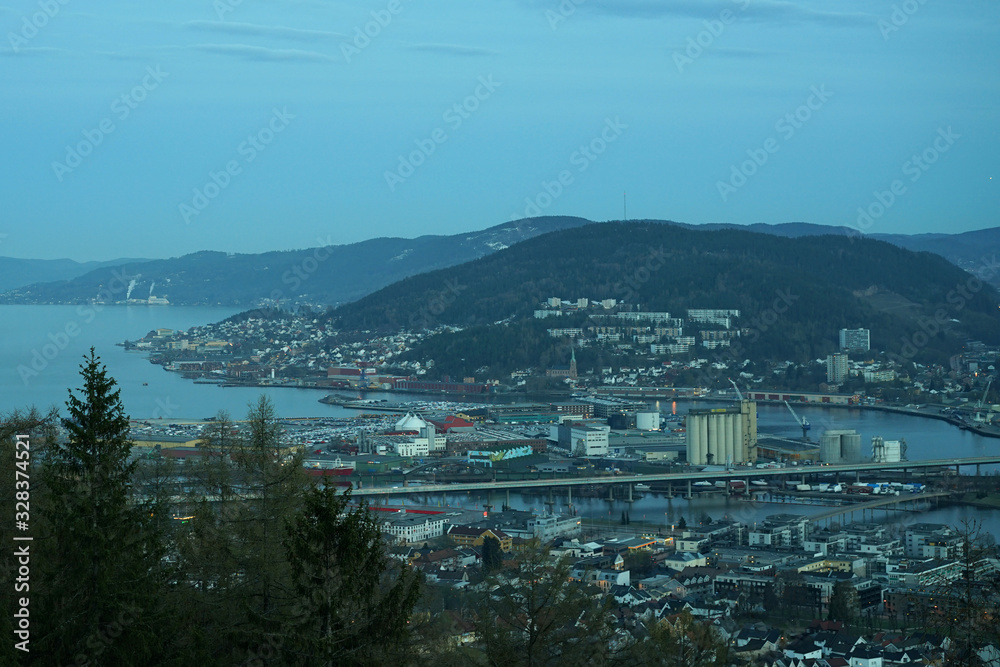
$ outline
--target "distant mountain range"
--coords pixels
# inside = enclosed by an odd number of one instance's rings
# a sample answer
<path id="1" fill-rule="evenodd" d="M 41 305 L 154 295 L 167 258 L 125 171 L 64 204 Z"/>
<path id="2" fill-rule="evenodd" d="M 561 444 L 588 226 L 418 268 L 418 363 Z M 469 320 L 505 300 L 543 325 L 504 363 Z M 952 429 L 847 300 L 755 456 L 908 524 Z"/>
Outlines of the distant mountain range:
<path id="1" fill-rule="evenodd" d="M 150 260 L 138 259 L 119 259 L 102 262 L 95 261 L 87 262 L 78 262 L 68 259 L 44 260 L 0 257 L 0 292 L 4 292 L 35 283 L 45 283 L 71 280 L 93 271 L 129 263 L 145 262 Z"/>
<path id="2" fill-rule="evenodd" d="M 166 298 L 173 305 L 219 305 L 252 307 L 270 302 L 335 305 L 355 300 L 406 277 L 476 259 L 529 238 L 555 230 L 580 226 L 591 222 L 582 218 L 548 217 L 506 223 L 480 231 L 448 236 L 422 236 L 414 239 L 379 238 L 348 245 L 254 254 L 231 254 L 207 251 L 164 260 L 126 261 L 101 267 L 74 277 L 50 278 L 45 282 L 25 282 L 0 294 L 0 303 L 25 303 L 76 304 L 98 299 L 110 302 L 154 296 Z"/>
<path id="3" fill-rule="evenodd" d="M 953 234 L 865 234 L 864 238 L 879 240 L 916 252 L 930 252 L 941 256 L 956 265 L 985 279 L 995 285 L 1000 286 L 1000 267 L 996 264 L 1000 249 L 1000 227 Z M 832 234 L 856 238 L 862 236 L 855 229 L 839 226 L 828 226 L 805 223 L 789 223 L 773 224 L 757 223 L 748 225 L 712 224 L 687 226 L 698 229 L 719 229 L 723 228 L 742 229 L 792 238 Z"/>
<path id="4" fill-rule="evenodd" d="M 688 309 L 739 309 L 739 326 L 752 331 L 741 343 L 748 358 L 805 361 L 836 351 L 839 328 L 869 327 L 874 348 L 926 361 L 946 362 L 967 337 L 1000 343 L 1000 294 L 936 254 L 914 252 L 874 239 L 803 235 L 792 238 L 734 228 L 711 229 L 651 222 L 595 224 L 546 234 L 469 263 L 411 277 L 326 314 L 332 325 L 339 330 L 391 330 L 452 325 L 464 328 L 461 332 L 430 337 L 414 354 L 415 359 L 434 359 L 439 373 L 472 374 L 479 368 L 500 369 L 544 366 L 559 341 L 547 335 L 547 329 L 609 324 L 608 320 L 593 320 L 591 311 L 538 320 L 532 314 L 548 298 L 624 301 L 629 306 L 683 317 Z"/>
<path id="5" fill-rule="evenodd" d="M 231 254 L 207 251 L 164 260 L 118 260 L 111 262 L 78 263 L 67 260 L 25 260 L 0 258 L 0 303 L 82 303 L 94 300 L 112 301 L 165 297 L 174 305 L 219 305 L 252 307 L 272 303 L 305 303 L 334 306 L 348 303 L 405 278 L 480 258 L 539 235 L 593 223 L 578 217 L 538 217 L 503 224 L 480 231 L 448 236 L 430 235 L 413 239 L 379 238 L 348 245 L 258 254 Z M 958 234 L 869 235 L 865 238 L 883 240 L 906 249 L 937 253 L 959 267 L 976 272 L 992 283 L 1000 285 L 1000 272 L 990 267 L 994 257 L 1000 253 L 1000 227 Z M 643 221 L 653 224 L 672 224 L 695 230 L 735 229 L 791 238 L 825 235 L 856 237 L 857 233 L 849 228 L 797 223 L 740 225 L 722 224 L 690 225 L 665 221 Z"/>

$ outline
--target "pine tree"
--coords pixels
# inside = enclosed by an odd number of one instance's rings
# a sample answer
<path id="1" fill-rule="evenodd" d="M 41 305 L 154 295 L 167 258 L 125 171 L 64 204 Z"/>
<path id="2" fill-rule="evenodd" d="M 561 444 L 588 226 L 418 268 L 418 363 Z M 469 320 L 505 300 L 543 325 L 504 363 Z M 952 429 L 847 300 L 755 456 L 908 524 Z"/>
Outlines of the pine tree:
<path id="1" fill-rule="evenodd" d="M 132 483 L 138 462 L 130 459 L 129 423 L 116 385 L 92 347 L 81 366 L 83 385 L 75 396 L 71 389 L 67 403 L 68 417 L 61 421 L 67 437 L 51 444 L 46 453 L 42 473 L 47 489 L 46 535 L 37 547 L 47 553 L 40 570 L 39 650 L 55 665 L 78 661 L 81 654 L 94 664 L 148 664 L 157 652 L 158 632 L 156 614 L 166 575 L 161 562 L 164 552 L 162 536 L 158 532 L 160 507 Z"/>
<path id="2" fill-rule="evenodd" d="M 485 664 L 492 666 L 533 665 L 614 664 L 626 656 L 627 648 L 616 635 L 616 629 L 611 611 L 614 599 L 609 597 L 593 598 L 592 592 L 579 582 L 569 582 L 572 567 L 567 559 L 552 564 L 548 551 L 537 545 L 517 554 L 515 566 L 487 578 L 487 587 L 478 594 L 474 623 L 483 647 L 482 656 Z"/>
<path id="3" fill-rule="evenodd" d="M 393 567 L 385 551 L 378 522 L 365 505 L 352 508 L 348 506 L 349 494 L 341 496 L 333 486 L 311 487 L 305 494 L 302 508 L 287 525 L 284 550 L 292 571 L 294 603 L 282 628 L 280 641 L 286 664 L 324 666 L 397 662 L 407 653 L 408 622 L 420 591 L 418 575 L 407 568 L 399 569 Z"/>
<path id="4" fill-rule="evenodd" d="M 851 625 L 860 613 L 859 598 L 857 591 L 850 581 L 840 581 L 835 584 L 829 603 L 829 619 L 844 622 L 847 627 Z"/>
<path id="5" fill-rule="evenodd" d="M 302 465 L 302 455 L 283 445 L 281 425 L 270 399 L 262 395 L 249 409 L 247 420 L 231 453 L 233 482 L 235 498 L 230 511 L 222 517 L 228 530 L 222 536 L 233 544 L 232 563 L 237 578 L 229 592 L 237 602 L 246 616 L 231 628 L 236 644 L 251 651 L 260 643 L 262 633 L 272 632 L 283 619 L 292 598 L 290 572 L 283 553 L 282 542 L 285 524 L 299 507 L 305 483 Z"/>
<path id="6" fill-rule="evenodd" d="M 491 536 L 486 536 L 483 541 L 482 552 L 482 570 L 484 574 L 493 574 L 501 569 L 503 560 L 503 556 L 499 540 Z"/>

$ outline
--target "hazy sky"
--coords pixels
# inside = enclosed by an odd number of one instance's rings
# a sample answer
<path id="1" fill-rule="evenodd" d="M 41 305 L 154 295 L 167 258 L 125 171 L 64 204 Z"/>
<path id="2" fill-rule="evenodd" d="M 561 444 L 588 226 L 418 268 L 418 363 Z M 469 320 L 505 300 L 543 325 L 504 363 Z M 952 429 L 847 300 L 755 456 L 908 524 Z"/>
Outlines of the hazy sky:
<path id="1" fill-rule="evenodd" d="M 251 252 L 354 242 L 372 237 L 459 233 L 538 213 L 576 215 L 598 220 L 622 218 L 622 191 L 628 192 L 628 216 L 695 222 L 806 222 L 857 226 L 874 233 L 952 232 L 999 226 L 1000 5 L 994 0 L 817 1 L 727 0 L 371 0 L 353 3 L 317 0 L 184 0 L 162 1 L 0 0 L 0 115 L 3 125 L 0 225 L 0 256 L 83 259 L 174 256 L 205 249 Z"/>

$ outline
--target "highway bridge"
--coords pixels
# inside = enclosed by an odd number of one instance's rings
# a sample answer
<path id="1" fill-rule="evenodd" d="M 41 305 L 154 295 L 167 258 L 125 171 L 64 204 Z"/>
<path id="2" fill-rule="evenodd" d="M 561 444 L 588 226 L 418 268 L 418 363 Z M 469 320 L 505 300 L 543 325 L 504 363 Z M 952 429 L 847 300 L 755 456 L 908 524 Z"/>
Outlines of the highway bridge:
<path id="1" fill-rule="evenodd" d="M 953 468 L 958 472 L 964 467 L 975 466 L 978 472 L 981 466 L 1000 464 L 1000 454 L 995 456 L 933 459 L 892 463 L 867 463 L 800 466 L 781 468 L 761 468 L 739 467 L 729 470 L 699 471 L 630 475 L 626 474 L 580 477 L 540 478 L 536 479 L 457 483 L 362 487 L 353 490 L 352 495 L 356 497 L 400 496 L 412 494 L 432 494 L 474 491 L 504 491 L 533 488 L 557 488 L 587 485 L 629 485 L 631 489 L 637 483 L 666 482 L 678 484 L 678 490 L 691 493 L 693 483 L 699 481 L 738 480 L 747 482 L 751 479 L 786 478 L 804 478 L 824 474 L 854 474 L 856 479 L 862 473 L 895 471 L 905 473 L 919 470 Z"/>

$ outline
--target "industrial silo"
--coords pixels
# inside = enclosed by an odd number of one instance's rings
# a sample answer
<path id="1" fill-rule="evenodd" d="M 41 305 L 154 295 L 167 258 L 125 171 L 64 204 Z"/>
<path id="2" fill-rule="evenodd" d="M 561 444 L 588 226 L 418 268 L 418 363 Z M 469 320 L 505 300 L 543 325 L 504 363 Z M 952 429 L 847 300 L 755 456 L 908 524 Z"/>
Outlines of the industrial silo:
<path id="1" fill-rule="evenodd" d="M 704 415 L 688 414 L 686 421 L 686 428 L 687 452 L 688 462 L 693 465 L 704 465 L 706 462 L 707 446 L 707 436 L 706 429 L 708 418 Z"/>
<path id="2" fill-rule="evenodd" d="M 841 462 L 841 436 L 839 431 L 827 431 L 820 437 L 820 462 L 833 464 Z"/>
<path id="3" fill-rule="evenodd" d="M 660 417 L 659 412 L 636 412 L 636 428 L 640 430 L 650 431 L 651 430 L 658 430 L 660 425 Z"/>
<path id="4" fill-rule="evenodd" d="M 841 435 L 841 453 L 843 462 L 850 463 L 858 463 L 862 461 L 861 436 L 859 433 L 851 431 Z"/>

